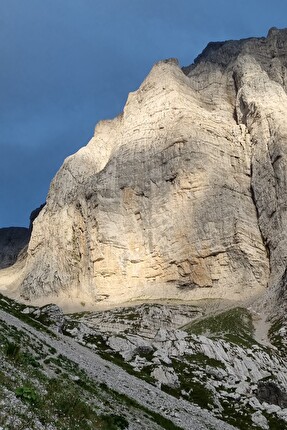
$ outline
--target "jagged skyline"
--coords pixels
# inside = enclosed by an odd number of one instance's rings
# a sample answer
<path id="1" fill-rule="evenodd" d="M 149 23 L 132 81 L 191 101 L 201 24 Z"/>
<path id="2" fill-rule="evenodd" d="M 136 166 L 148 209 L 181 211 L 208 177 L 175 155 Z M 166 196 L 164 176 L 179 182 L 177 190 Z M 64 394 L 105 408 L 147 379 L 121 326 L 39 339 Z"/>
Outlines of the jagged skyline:
<path id="1" fill-rule="evenodd" d="M 2 63 L 0 74 L 1 100 L 0 104 L 1 134 L 0 195 L 1 199 L 0 226 L 28 225 L 30 212 L 44 201 L 51 180 L 65 158 L 87 143 L 92 136 L 95 124 L 101 119 L 112 118 L 122 110 L 129 91 L 137 88 L 157 60 L 176 56 L 182 65 L 189 65 L 209 41 L 256 36 L 265 36 L 270 26 L 284 27 L 287 5 L 280 1 L 270 3 L 266 1 L 260 2 L 260 14 L 258 14 L 258 1 L 232 3 L 225 1 L 214 2 L 205 0 L 199 4 L 182 0 L 148 1 L 109 0 L 105 2 L 95 1 L 52 1 L 45 3 L 29 0 L 24 3 L 18 0 L 0 0 L 1 29 L 0 48 Z"/>

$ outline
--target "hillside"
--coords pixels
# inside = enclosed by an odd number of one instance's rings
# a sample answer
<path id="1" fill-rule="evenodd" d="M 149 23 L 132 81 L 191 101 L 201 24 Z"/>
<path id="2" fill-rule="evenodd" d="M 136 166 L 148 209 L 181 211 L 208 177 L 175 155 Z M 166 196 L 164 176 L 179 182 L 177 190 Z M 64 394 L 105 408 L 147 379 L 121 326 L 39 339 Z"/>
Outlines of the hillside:
<path id="1" fill-rule="evenodd" d="M 211 316 L 209 300 L 200 306 L 176 305 L 144 305 L 101 312 L 87 312 L 66 315 L 55 305 L 49 305 L 42 308 L 26 307 L 1 296 L 0 305 L 1 349 L 0 425 L 7 430 L 19 430 L 25 428 L 36 430 L 77 429 L 150 429 L 189 430 L 222 429 L 269 429 L 274 430 L 287 428 L 287 399 L 285 326 L 282 321 L 274 323 L 269 330 L 269 342 L 260 343 L 254 336 L 254 314 L 246 309 L 232 308 Z"/>

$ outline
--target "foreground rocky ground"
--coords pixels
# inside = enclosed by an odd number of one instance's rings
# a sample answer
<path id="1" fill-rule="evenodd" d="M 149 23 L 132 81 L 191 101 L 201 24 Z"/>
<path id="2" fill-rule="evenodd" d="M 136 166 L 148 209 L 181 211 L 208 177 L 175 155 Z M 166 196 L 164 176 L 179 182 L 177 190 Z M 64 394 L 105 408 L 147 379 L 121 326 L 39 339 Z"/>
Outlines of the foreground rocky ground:
<path id="1" fill-rule="evenodd" d="M 2 297 L 1 304 L 6 310 L 0 310 L 1 334 L 1 377 L 2 381 L 0 422 L 5 429 L 69 429 L 92 429 L 96 428 L 111 429 L 123 428 L 136 429 L 155 429 L 159 428 L 174 429 L 229 429 L 233 427 L 217 419 L 213 415 L 181 398 L 176 398 L 139 378 L 132 375 L 116 365 L 101 358 L 90 349 L 82 346 L 78 342 L 59 333 L 51 332 L 36 320 L 39 319 L 59 329 L 59 309 L 53 305 L 44 310 L 32 309 L 36 317 L 34 321 L 28 316 L 29 309 L 22 309 L 22 320 L 12 315 L 11 311 L 19 316 L 20 307 Z"/>
<path id="2" fill-rule="evenodd" d="M 202 302 L 201 306 L 158 304 L 147 304 L 98 312 L 88 312 L 66 315 L 55 304 L 40 308 L 26 307 L 1 296 L 0 322 L 1 326 L 1 405 L 0 422 L 4 429 L 91 429 L 96 428 L 161 429 L 287 429 L 287 388 L 284 338 L 286 329 L 282 320 L 273 322 L 269 329 L 269 338 L 263 344 L 254 338 L 254 321 L 261 317 L 253 311 L 238 307 L 218 311 L 216 315 L 209 314 L 210 306 L 208 302 Z M 73 398 L 73 407 L 66 405 L 64 399 Z M 59 397 L 59 386 L 64 398 Z"/>
<path id="3" fill-rule="evenodd" d="M 197 404 L 202 408 L 211 411 L 213 415 L 225 420 L 240 429 L 252 428 L 273 429 L 287 429 L 287 386 L 284 342 L 286 329 L 282 320 L 271 323 L 266 328 L 263 316 L 251 309 L 235 307 L 209 315 L 208 300 L 200 307 L 188 305 L 142 305 L 130 308 L 123 308 L 104 312 L 90 313 L 74 316 L 63 321 L 62 329 L 80 342 L 95 350 L 103 356 L 122 364 L 129 372 L 153 383 L 165 391 L 175 396 Z M 262 328 L 267 330 L 264 337 Z"/>

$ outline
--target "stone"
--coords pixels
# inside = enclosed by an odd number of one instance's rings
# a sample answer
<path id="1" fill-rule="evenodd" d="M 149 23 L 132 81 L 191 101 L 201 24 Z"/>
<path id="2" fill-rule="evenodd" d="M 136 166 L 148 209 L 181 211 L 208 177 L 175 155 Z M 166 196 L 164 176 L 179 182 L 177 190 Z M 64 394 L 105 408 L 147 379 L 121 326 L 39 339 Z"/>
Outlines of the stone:
<path id="1" fill-rule="evenodd" d="M 223 380 L 227 375 L 224 369 L 212 367 L 208 365 L 206 365 L 205 370 L 207 374 L 215 377 L 215 378 L 219 380 Z"/>
<path id="2" fill-rule="evenodd" d="M 256 397 L 251 397 L 249 400 L 249 405 L 254 409 L 262 410 L 264 409 L 266 410 L 261 404 Z"/>
<path id="3" fill-rule="evenodd" d="M 260 402 L 266 402 L 266 403 L 280 406 L 282 408 L 286 408 L 287 406 L 287 394 L 285 390 L 284 390 L 274 382 L 272 381 L 259 381 L 257 390 L 256 395 Z"/>
<path id="4" fill-rule="evenodd" d="M 154 350 L 149 343 L 149 342 L 145 340 L 138 336 L 129 335 L 125 338 L 117 336 L 110 336 L 107 341 L 107 345 L 113 350 L 119 352 L 125 361 L 130 361 L 134 356 L 140 352 L 142 353 L 149 354 Z"/>
<path id="5" fill-rule="evenodd" d="M 172 363 L 172 362 L 168 355 L 166 350 L 164 349 L 159 349 L 154 352 L 154 358 L 157 358 L 162 362 L 168 365 Z"/>
<path id="6" fill-rule="evenodd" d="M 152 371 L 151 376 L 155 378 L 160 384 L 160 385 L 163 384 L 172 388 L 178 388 L 179 386 L 179 381 L 177 376 L 173 368 L 161 366 L 158 366 Z"/>
<path id="7" fill-rule="evenodd" d="M 253 423 L 257 425 L 259 427 L 263 429 L 264 429 L 268 430 L 269 428 L 268 422 L 266 418 L 260 411 L 257 411 L 253 413 L 251 417 Z"/>
<path id="8" fill-rule="evenodd" d="M 54 330 L 58 332 L 62 332 L 62 329 L 66 319 L 61 308 L 55 304 L 50 304 L 39 308 L 34 309 L 30 313 L 35 317 L 33 318 L 37 319 L 44 324 L 48 326 Z"/>
<path id="9" fill-rule="evenodd" d="M 33 312 L 34 309 L 32 308 L 27 307 L 25 308 L 21 311 L 23 314 L 28 314 L 32 312 Z"/>
<path id="10" fill-rule="evenodd" d="M 168 337 L 168 333 L 166 329 L 160 328 L 154 338 L 155 341 L 160 342 L 164 342 L 168 340 L 169 339 Z"/>

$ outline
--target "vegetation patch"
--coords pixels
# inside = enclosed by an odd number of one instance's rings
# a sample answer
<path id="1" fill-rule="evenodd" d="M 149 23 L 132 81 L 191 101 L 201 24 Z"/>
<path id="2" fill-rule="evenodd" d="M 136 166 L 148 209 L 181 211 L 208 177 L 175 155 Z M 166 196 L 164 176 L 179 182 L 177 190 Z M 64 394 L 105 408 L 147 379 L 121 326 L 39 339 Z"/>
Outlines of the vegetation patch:
<path id="1" fill-rule="evenodd" d="M 211 338 L 222 339 L 222 338 L 231 343 L 244 347 L 250 347 L 256 343 L 253 337 L 254 329 L 250 312 L 244 308 L 238 307 L 233 309 L 192 322 L 185 330 L 191 333 L 198 335 L 204 335 Z"/>
<path id="2" fill-rule="evenodd" d="M 206 387 L 205 382 L 206 378 L 202 378 L 199 381 L 198 377 L 191 367 L 185 364 L 182 360 L 178 360 L 174 359 L 172 364 L 175 371 L 178 376 L 180 383 L 179 388 L 172 388 L 163 386 L 163 390 L 168 392 L 173 395 L 177 397 L 183 396 L 185 399 L 190 401 L 205 409 L 213 409 L 214 405 L 214 400 L 212 392 Z"/>
<path id="3" fill-rule="evenodd" d="M 206 366 L 208 365 L 214 368 L 218 368 L 225 369 L 225 364 L 219 360 L 212 358 L 211 358 L 200 352 L 195 353 L 197 354 L 185 355 L 185 360 L 189 363 L 194 364 L 198 364 L 201 368 Z"/>
<path id="4" fill-rule="evenodd" d="M 238 402 L 232 399 L 228 398 L 228 399 L 222 401 L 221 404 L 223 408 L 221 418 L 230 424 L 241 430 L 254 429 L 258 428 L 252 421 L 251 415 L 254 413 L 254 410 L 245 405 L 243 408 L 238 405 Z"/>
<path id="5" fill-rule="evenodd" d="M 16 396 L 34 405 L 39 402 L 39 397 L 36 391 L 33 387 L 29 386 L 20 386 L 22 387 L 18 387 L 15 391 Z"/>

